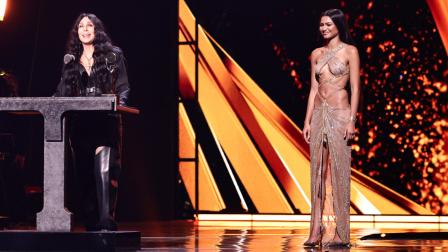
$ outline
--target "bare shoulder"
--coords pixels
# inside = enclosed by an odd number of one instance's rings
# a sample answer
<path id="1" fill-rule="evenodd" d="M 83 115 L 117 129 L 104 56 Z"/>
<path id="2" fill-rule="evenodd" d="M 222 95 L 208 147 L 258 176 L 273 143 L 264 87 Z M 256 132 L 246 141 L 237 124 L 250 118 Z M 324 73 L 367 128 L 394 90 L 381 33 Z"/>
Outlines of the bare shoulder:
<path id="1" fill-rule="evenodd" d="M 346 48 L 345 49 L 348 55 L 350 56 L 354 56 L 358 55 L 358 50 L 355 46 L 347 44 Z"/>
<path id="2" fill-rule="evenodd" d="M 323 52 L 323 47 L 319 47 L 319 48 L 314 49 L 312 52 L 310 57 L 312 62 L 315 62 L 317 60 L 318 56 L 322 54 Z"/>

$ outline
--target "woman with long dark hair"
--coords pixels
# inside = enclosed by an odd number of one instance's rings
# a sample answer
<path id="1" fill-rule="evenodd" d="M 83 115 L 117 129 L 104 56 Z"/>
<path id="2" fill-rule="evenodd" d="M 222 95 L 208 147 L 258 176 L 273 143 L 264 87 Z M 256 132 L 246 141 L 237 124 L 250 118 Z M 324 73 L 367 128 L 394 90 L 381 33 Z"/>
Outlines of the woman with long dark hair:
<path id="1" fill-rule="evenodd" d="M 350 242 L 350 194 L 351 142 L 355 134 L 355 125 L 360 93 L 360 84 L 359 57 L 357 49 L 353 44 L 343 12 L 338 9 L 331 9 L 321 13 L 319 31 L 324 45 L 314 50 L 311 55 L 311 85 L 303 131 L 304 138 L 310 145 L 311 169 L 311 210 L 310 233 L 308 240 L 303 244 L 306 246 L 349 246 Z M 349 90 L 345 89 L 350 83 Z"/>
<path id="2" fill-rule="evenodd" d="M 80 208 L 86 223 L 86 230 L 116 230 L 117 226 L 114 219 L 118 181 L 118 176 L 121 169 L 121 118 L 119 114 L 110 113 L 87 112 L 72 115 L 68 118 L 69 140 L 74 162 L 76 180 L 78 185 L 76 190 L 81 202 Z M 56 91 L 55 96 L 98 96 L 106 94 L 117 95 L 118 105 L 126 105 L 130 89 L 123 54 L 119 48 L 113 45 L 100 19 L 93 14 L 82 13 L 76 20 L 69 36 L 61 79 Z"/>

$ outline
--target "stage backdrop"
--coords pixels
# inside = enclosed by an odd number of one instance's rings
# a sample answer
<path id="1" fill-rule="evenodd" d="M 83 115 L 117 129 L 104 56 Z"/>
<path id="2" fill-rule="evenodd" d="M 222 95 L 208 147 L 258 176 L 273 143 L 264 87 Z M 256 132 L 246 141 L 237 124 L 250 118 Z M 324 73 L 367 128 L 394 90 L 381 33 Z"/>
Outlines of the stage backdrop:
<path id="1" fill-rule="evenodd" d="M 442 42 L 441 26 L 437 27 L 433 14 L 428 4 L 438 1 L 316 1 L 309 2 L 287 1 L 266 2 L 254 1 L 201 1 L 187 0 L 185 13 L 180 6 L 180 88 L 183 101 L 180 105 L 180 172 L 191 200 L 185 204 L 191 204 L 204 212 L 295 213 L 307 213 L 296 206 L 307 206 L 307 185 L 299 182 L 302 176 L 309 176 L 309 171 L 301 167 L 291 167 L 285 158 L 280 165 L 276 159 L 287 156 L 271 141 L 272 149 L 264 149 L 262 142 L 269 139 L 271 129 L 263 128 L 263 117 L 272 122 L 287 121 L 278 110 L 275 119 L 268 117 L 273 115 L 257 106 L 257 99 L 265 94 L 285 113 L 298 128 L 286 122 L 279 129 L 292 128 L 282 135 L 290 137 L 288 141 L 306 158 L 306 150 L 301 150 L 300 140 L 293 138 L 303 125 L 310 83 L 309 54 L 315 48 L 321 46 L 317 43 L 319 14 L 327 8 L 341 8 L 345 13 L 361 57 L 362 98 L 358 123 L 359 133 L 353 146 L 353 175 L 364 184 L 371 178 L 417 204 L 413 213 L 448 215 L 448 182 L 445 175 L 448 167 L 448 149 L 447 92 L 448 86 L 447 51 Z M 194 74 L 195 40 L 194 22 L 197 18 L 199 25 L 198 75 Z M 222 121 L 212 115 L 226 116 L 226 105 L 236 115 L 235 122 L 230 116 Z M 262 159 L 250 161 L 237 159 L 247 154 L 243 149 Z M 376 212 L 372 209 L 352 209 L 352 213 Z M 197 157 L 199 174 L 194 174 L 194 160 L 188 159 Z M 224 101 L 210 97 L 220 91 Z M 198 139 L 198 152 L 189 151 Z M 264 199 L 263 194 L 280 195 L 276 198 Z M 246 86 L 247 83 L 257 84 L 262 90 Z M 195 175 L 199 175 L 199 187 L 195 188 Z M 367 197 L 376 187 L 371 185 L 371 190 L 362 194 Z M 217 91 L 208 86 L 213 84 L 219 87 Z M 294 195 L 299 195 L 304 201 L 297 200 Z M 255 146 L 253 152 L 246 144 Z M 217 106 L 214 112 L 209 106 Z M 234 143 L 226 143 L 228 137 Z M 236 147 L 239 153 L 232 153 Z"/>

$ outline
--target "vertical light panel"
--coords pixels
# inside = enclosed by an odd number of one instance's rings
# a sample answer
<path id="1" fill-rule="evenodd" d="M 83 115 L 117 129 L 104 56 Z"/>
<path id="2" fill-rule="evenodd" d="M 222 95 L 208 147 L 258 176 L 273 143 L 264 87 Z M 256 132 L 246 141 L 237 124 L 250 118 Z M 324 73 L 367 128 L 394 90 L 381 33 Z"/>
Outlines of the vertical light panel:
<path id="1" fill-rule="evenodd" d="M 293 182 L 288 185 L 285 189 L 294 205 L 294 207 L 300 211 L 300 213 L 310 213 L 311 201 L 310 197 L 311 191 L 310 193 L 311 186 L 308 178 L 310 174 L 309 169 L 309 162 L 305 156 L 299 151 L 279 129 L 275 127 L 271 120 L 263 116 L 261 112 L 246 98 L 250 106 L 267 137 L 281 159 L 285 168 L 288 172 L 288 176 Z"/>
<path id="2" fill-rule="evenodd" d="M 448 55 L 448 1 L 446 0 L 427 0 L 428 5 L 431 11 L 433 17 L 436 23 L 438 31 L 440 35 L 446 51 Z"/>
<path id="3" fill-rule="evenodd" d="M 7 4 L 7 0 L 0 0 L 0 21 L 3 21 L 5 16 Z"/>
<path id="4" fill-rule="evenodd" d="M 198 40 L 200 52 L 199 75 L 199 88 L 198 93 L 199 103 L 210 128 L 215 132 L 217 138 L 245 189 L 248 193 L 257 211 L 271 213 L 295 213 L 276 182 L 270 171 L 252 140 L 234 109 L 233 105 L 229 103 L 229 95 L 235 95 L 237 102 L 248 116 L 252 116 L 251 121 L 253 125 L 257 124 L 250 110 L 232 81 L 224 65 L 200 27 Z M 181 92 L 194 93 L 194 77 L 195 70 L 194 65 L 188 64 L 194 56 L 194 47 L 179 47 L 179 60 L 185 74 L 180 76 L 181 94 L 183 99 L 187 97 Z M 180 41 L 192 36 L 194 19 L 184 1 L 180 1 L 179 11 L 180 15 Z M 258 134 L 263 134 L 260 130 Z"/>
<path id="5" fill-rule="evenodd" d="M 199 210 L 204 211 L 213 211 L 217 212 L 225 209 L 225 204 L 216 183 L 206 159 L 200 146 L 199 145 L 198 156 L 199 180 Z M 184 107 L 181 103 L 179 106 L 179 156 L 182 158 L 189 158 L 194 157 L 194 144 L 195 134 Z M 196 209 L 195 186 L 195 163 L 190 161 L 184 162 L 179 162 L 179 172 L 186 189 L 194 208 Z"/>

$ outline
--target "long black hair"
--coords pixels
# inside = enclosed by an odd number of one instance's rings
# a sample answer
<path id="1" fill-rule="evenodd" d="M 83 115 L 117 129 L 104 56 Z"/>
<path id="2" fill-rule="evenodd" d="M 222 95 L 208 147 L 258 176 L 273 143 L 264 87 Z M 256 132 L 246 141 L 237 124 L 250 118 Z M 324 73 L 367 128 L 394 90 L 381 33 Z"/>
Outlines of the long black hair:
<path id="1" fill-rule="evenodd" d="M 349 29 L 344 13 L 339 9 L 330 9 L 321 13 L 319 20 L 320 21 L 323 16 L 327 16 L 330 17 L 333 22 L 336 26 L 338 30 L 341 41 L 348 44 L 355 45 L 354 41 L 351 36 L 349 30 Z M 319 39 L 321 43 L 323 43 L 323 39 L 319 31 Z"/>
<path id="2" fill-rule="evenodd" d="M 113 92 L 110 79 L 110 73 L 107 69 L 105 62 L 106 55 L 114 49 L 111 39 L 107 34 L 103 23 L 96 15 L 89 13 L 81 13 L 74 23 L 69 35 L 69 38 L 67 44 L 66 53 L 75 56 L 76 61 L 78 62 L 83 52 L 83 46 L 79 38 L 78 29 L 80 21 L 86 16 L 94 25 L 94 39 L 93 41 L 94 51 L 93 55 L 94 61 L 92 68 L 92 74 L 94 71 L 94 80 L 95 86 L 97 86 L 101 89 L 103 93 L 109 93 Z M 75 86 L 73 90 L 78 90 L 80 85 L 79 76 L 79 64 L 69 64 L 64 67 L 63 74 L 63 81 L 65 81 L 66 85 Z M 74 91 L 74 95 L 78 95 L 76 91 Z"/>
<path id="3" fill-rule="evenodd" d="M 14 97 L 18 96 L 18 85 L 17 80 L 14 75 L 2 69 L 0 69 L 0 97 Z"/>

